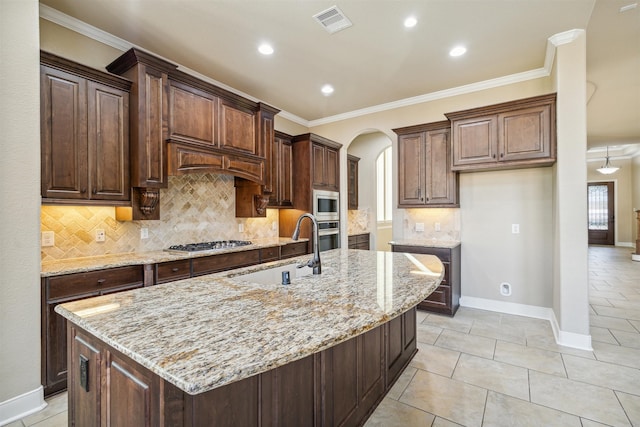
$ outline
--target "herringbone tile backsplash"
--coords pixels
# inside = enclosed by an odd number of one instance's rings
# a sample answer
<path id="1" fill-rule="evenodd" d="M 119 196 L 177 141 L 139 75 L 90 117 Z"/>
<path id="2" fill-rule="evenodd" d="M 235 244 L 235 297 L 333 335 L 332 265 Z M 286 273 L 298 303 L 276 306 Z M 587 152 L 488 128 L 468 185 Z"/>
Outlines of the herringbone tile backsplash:
<path id="1" fill-rule="evenodd" d="M 228 175 L 206 174 L 192 174 L 169 177 L 169 187 L 160 191 L 160 221 L 116 221 L 114 207 L 59 206 L 41 206 L 41 230 L 55 232 L 55 246 L 41 248 L 41 260 L 46 261 L 109 254 L 160 250 L 174 244 L 219 240 L 235 239 L 248 240 L 278 236 L 278 229 L 272 230 L 272 223 L 278 223 L 278 210 L 268 209 L 266 218 L 236 218 L 234 178 Z M 96 229 L 105 229 L 106 242 L 95 242 Z M 140 228 L 148 228 L 149 239 L 140 239 Z M 244 233 L 238 232 L 239 224 L 244 224 Z"/>

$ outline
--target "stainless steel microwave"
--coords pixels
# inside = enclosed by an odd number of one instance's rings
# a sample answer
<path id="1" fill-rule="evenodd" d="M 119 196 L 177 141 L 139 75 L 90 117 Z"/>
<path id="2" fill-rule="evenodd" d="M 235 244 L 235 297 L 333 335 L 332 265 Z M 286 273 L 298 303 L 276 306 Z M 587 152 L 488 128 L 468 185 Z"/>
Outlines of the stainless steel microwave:
<path id="1" fill-rule="evenodd" d="M 337 192 L 320 190 L 313 190 L 313 213 L 318 221 L 339 221 L 339 193 Z"/>

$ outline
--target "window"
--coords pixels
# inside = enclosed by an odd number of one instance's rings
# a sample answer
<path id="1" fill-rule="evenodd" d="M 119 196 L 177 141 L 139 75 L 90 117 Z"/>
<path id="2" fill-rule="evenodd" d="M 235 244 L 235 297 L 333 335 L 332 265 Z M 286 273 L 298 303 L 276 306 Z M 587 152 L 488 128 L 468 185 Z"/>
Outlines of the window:
<path id="1" fill-rule="evenodd" d="M 379 155 L 376 161 L 377 191 L 377 222 L 391 222 L 392 218 L 392 149 L 390 145 Z"/>

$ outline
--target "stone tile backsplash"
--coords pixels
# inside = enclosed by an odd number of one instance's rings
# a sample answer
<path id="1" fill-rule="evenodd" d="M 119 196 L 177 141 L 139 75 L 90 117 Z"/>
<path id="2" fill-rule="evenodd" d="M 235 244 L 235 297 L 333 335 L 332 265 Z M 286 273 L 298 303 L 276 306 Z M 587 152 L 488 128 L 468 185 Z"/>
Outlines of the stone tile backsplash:
<path id="1" fill-rule="evenodd" d="M 424 208 L 422 209 L 406 209 L 403 226 L 403 233 L 404 239 L 413 240 L 460 240 L 461 221 L 460 216 L 460 209 L 456 208 Z M 420 223 L 424 225 L 424 231 L 418 231 L 416 225 Z M 436 223 L 440 224 L 440 231 L 436 231 Z"/>
<path id="2" fill-rule="evenodd" d="M 160 207 L 161 220 L 157 221 L 116 221 L 114 207 L 65 206 L 41 206 L 41 231 L 55 231 L 55 246 L 41 248 L 41 260 L 46 261 L 109 254 L 161 250 L 171 245 L 203 241 L 237 239 L 244 240 L 278 237 L 278 210 L 268 209 L 266 218 L 236 218 L 234 178 L 228 175 L 206 174 L 192 174 L 169 177 L 169 188 L 161 190 Z M 94 240 L 97 229 L 105 229 L 106 241 L 98 243 Z M 148 239 L 140 239 L 141 228 L 148 228 Z M 239 224 L 244 225 L 244 232 L 239 232 Z"/>
<path id="3" fill-rule="evenodd" d="M 363 208 L 365 209 L 353 210 L 348 210 L 347 219 L 347 231 L 348 235 L 358 234 L 363 233 L 370 232 L 370 221 L 371 213 L 369 208 Z"/>

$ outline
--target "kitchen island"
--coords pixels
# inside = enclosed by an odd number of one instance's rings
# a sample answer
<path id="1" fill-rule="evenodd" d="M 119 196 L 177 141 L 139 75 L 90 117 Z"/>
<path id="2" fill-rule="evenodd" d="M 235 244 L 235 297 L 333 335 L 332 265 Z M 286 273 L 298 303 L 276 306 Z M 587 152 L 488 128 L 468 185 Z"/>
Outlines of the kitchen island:
<path id="1" fill-rule="evenodd" d="M 291 284 L 284 285 L 249 274 L 307 260 L 306 256 L 63 304 L 55 309 L 68 320 L 69 370 L 69 417 L 71 425 L 288 425 L 357 425 L 363 423 L 416 352 L 415 306 L 437 287 L 443 276 L 442 264 L 435 256 L 338 249 L 322 253 L 323 274 L 298 277 L 295 265 L 290 269 Z"/>

